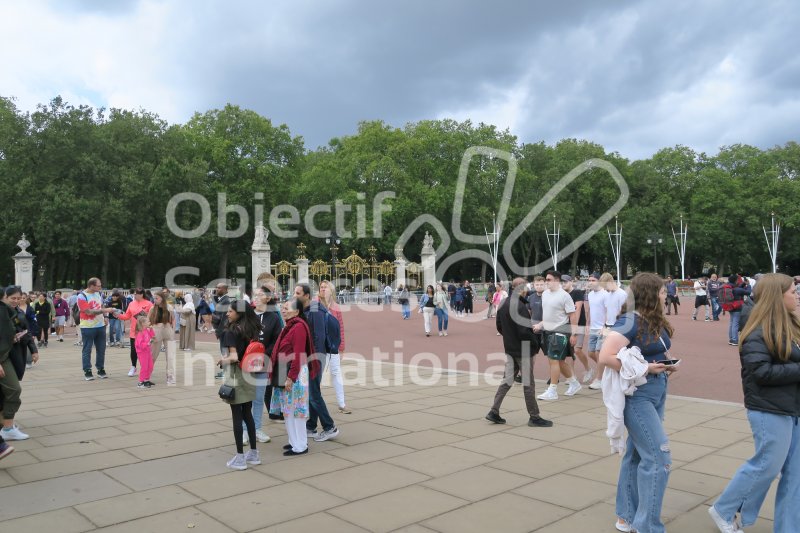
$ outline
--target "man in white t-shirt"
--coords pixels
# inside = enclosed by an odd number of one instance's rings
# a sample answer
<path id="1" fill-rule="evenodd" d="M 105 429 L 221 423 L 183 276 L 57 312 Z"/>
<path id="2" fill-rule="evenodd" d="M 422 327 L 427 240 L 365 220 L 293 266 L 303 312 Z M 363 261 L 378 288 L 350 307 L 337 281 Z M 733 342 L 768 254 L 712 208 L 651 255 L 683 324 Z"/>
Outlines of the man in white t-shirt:
<path id="1" fill-rule="evenodd" d="M 587 322 L 589 326 L 589 332 L 588 347 L 589 357 L 595 361 L 596 367 L 588 372 L 586 376 L 584 376 L 583 383 L 590 383 L 594 377 L 600 382 L 604 367 L 599 361 L 598 355 L 604 336 L 605 331 L 608 300 L 608 293 L 599 283 L 600 276 L 599 272 L 594 272 L 588 277 L 587 296 Z"/>
<path id="2" fill-rule="evenodd" d="M 570 365 L 564 361 L 570 351 L 570 347 L 577 343 L 578 319 L 575 305 L 570 295 L 561 287 L 561 273 L 554 271 L 548 271 L 545 278 L 547 288 L 542 295 L 543 321 L 534 326 L 534 332 L 544 332 L 543 343 L 543 350 L 549 361 L 550 369 L 550 385 L 544 393 L 537 397 L 542 400 L 558 400 L 557 385 L 560 375 L 564 374 L 568 388 L 565 394 L 570 397 L 577 393 L 582 387 L 573 374 Z"/>
<path id="3" fill-rule="evenodd" d="M 598 286 L 606 292 L 605 301 L 605 315 L 604 322 L 605 326 L 600 333 L 601 342 L 610 329 L 615 323 L 621 311 L 627 300 L 627 292 L 619 286 L 612 275 L 606 272 L 600 276 Z M 597 372 L 589 388 L 595 390 L 602 389 L 601 384 L 604 368 L 602 365 L 598 365 Z M 598 344 L 597 349 L 599 353 L 600 346 Z"/>
<path id="4" fill-rule="evenodd" d="M 705 321 L 707 322 L 711 321 L 709 311 L 709 306 L 707 292 L 707 278 L 703 276 L 695 280 L 693 287 L 696 294 L 694 308 L 692 316 L 693 321 L 697 321 L 697 309 L 702 306 L 705 307 Z"/>

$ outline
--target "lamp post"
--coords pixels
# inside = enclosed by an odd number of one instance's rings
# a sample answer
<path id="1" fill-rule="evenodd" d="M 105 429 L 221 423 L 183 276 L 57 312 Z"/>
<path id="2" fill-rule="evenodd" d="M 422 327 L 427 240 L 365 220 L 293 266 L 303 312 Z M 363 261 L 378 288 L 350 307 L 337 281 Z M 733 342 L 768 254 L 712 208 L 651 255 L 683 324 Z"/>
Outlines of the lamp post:
<path id="1" fill-rule="evenodd" d="M 557 270 L 558 266 L 558 249 L 560 238 L 560 224 L 557 226 L 556 219 L 556 215 L 553 213 L 553 230 L 552 234 L 547 227 L 545 228 L 549 250 L 550 251 L 554 270 Z M 550 241 L 552 236 L 552 242 Z"/>
<path id="2" fill-rule="evenodd" d="M 616 266 L 617 279 L 620 284 L 622 280 L 621 265 L 620 259 L 621 255 L 622 227 L 618 222 L 618 217 L 615 216 L 615 231 L 612 235 L 609 228 L 606 229 L 609 237 Z"/>
<path id="3" fill-rule="evenodd" d="M 333 287 L 337 294 L 333 296 L 338 298 L 338 291 L 337 262 L 338 262 L 337 253 L 339 249 L 338 246 L 341 242 L 339 237 L 334 230 L 325 240 L 326 244 L 330 246 L 332 269 Z"/>
<path id="4" fill-rule="evenodd" d="M 663 243 L 663 240 L 661 236 L 657 234 L 651 234 L 647 239 L 647 243 L 652 245 L 654 250 L 654 272 L 658 274 L 657 259 L 657 246 Z"/>
<path id="5" fill-rule="evenodd" d="M 44 277 L 46 270 L 45 265 L 43 264 L 39 266 L 38 271 L 38 276 L 37 285 L 41 291 L 45 291 Z"/>
<path id="6" fill-rule="evenodd" d="M 780 231 L 780 222 L 776 222 L 774 211 L 771 215 L 771 228 L 768 232 L 764 226 L 762 226 L 770 255 L 773 273 L 777 273 L 777 260 Z"/>

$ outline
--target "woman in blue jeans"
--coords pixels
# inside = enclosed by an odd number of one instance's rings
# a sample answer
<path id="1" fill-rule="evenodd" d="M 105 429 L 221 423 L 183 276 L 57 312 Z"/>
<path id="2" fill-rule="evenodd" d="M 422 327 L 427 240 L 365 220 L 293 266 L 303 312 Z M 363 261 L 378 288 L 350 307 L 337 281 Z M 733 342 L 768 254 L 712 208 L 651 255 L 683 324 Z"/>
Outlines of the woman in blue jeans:
<path id="1" fill-rule="evenodd" d="M 774 528 L 775 533 L 797 532 L 800 527 L 800 426 L 797 421 L 800 414 L 800 319 L 796 313 L 797 299 L 791 278 L 783 274 L 765 274 L 754 287 L 755 304 L 749 314 L 745 311 L 742 317 L 743 326 L 739 345 L 745 405 L 755 444 L 755 455 L 741 466 L 715 503 L 709 509 L 709 514 L 721 532 L 728 533 L 742 532 L 742 527 L 753 525 L 772 482 L 780 474 L 775 503 Z"/>
<path id="2" fill-rule="evenodd" d="M 448 322 L 449 317 L 448 316 L 449 296 L 444 285 L 440 283 L 437 288 L 433 301 L 435 306 L 434 313 L 438 320 L 438 328 L 439 336 L 447 336 Z"/>
<path id="3" fill-rule="evenodd" d="M 626 396 L 624 411 L 624 424 L 628 433 L 625 452 L 621 464 L 616 498 L 617 530 L 625 532 L 636 531 L 640 533 L 663 533 L 665 529 L 660 517 L 663 500 L 671 467 L 671 457 L 668 439 L 663 425 L 668 375 L 678 368 L 656 362 L 669 358 L 668 352 L 674 330 L 665 317 L 663 304 L 666 294 L 663 278 L 653 273 L 639 273 L 632 279 L 627 303 L 623 308 L 620 316 L 604 341 L 599 355 L 600 363 L 619 373 L 621 362 L 616 356 L 624 347 L 638 347 L 648 364 L 646 383 L 638 387 L 631 396 Z"/>

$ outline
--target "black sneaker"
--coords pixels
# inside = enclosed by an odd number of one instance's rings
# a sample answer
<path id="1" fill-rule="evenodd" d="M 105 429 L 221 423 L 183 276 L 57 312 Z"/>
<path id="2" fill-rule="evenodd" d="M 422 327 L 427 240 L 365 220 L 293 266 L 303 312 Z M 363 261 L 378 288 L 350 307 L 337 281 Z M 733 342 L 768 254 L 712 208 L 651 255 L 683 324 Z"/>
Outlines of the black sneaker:
<path id="1" fill-rule="evenodd" d="M 522 383 L 522 376 L 519 374 L 515 376 L 514 381 L 517 383 Z"/>
<path id="2" fill-rule="evenodd" d="M 283 450 L 290 450 L 292 449 L 292 445 L 291 444 L 287 444 L 282 447 Z"/>
<path id="3" fill-rule="evenodd" d="M 98 369 L 97 374 L 100 379 L 107 379 L 108 377 L 104 369 L 103 368 L 99 368 L 101 369 Z"/>
<path id="4" fill-rule="evenodd" d="M 95 379 L 91 370 L 86 370 L 84 376 L 85 374 L 85 378 L 83 378 L 87 381 L 91 381 Z"/>
<path id="5" fill-rule="evenodd" d="M 137 384 L 137 388 L 146 388 L 147 386 L 146 382 L 138 382 Z"/>
<path id="6" fill-rule="evenodd" d="M 308 448 L 307 448 L 301 452 L 295 452 L 291 449 L 288 450 L 283 452 L 284 457 L 285 456 L 291 456 L 307 454 L 308 452 Z"/>
<path id="7" fill-rule="evenodd" d="M 490 411 L 485 417 L 485 419 L 493 423 L 498 424 L 505 424 L 506 420 L 493 411 Z"/>
<path id="8" fill-rule="evenodd" d="M 149 389 L 150 388 L 154 385 L 153 383 L 149 381 L 145 381 L 144 383 L 144 387 Z"/>
<path id="9" fill-rule="evenodd" d="M 531 417 L 528 422 L 528 426 L 535 427 L 552 427 L 554 422 L 542 418 L 537 416 L 538 417 Z"/>

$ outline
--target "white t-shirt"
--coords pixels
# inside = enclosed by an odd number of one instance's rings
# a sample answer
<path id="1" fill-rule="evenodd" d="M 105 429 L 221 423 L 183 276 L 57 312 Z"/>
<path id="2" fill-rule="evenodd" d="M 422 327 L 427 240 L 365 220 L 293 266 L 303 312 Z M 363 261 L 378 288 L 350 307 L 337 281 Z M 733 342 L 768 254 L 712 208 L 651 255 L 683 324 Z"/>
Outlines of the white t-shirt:
<path id="1" fill-rule="evenodd" d="M 696 292 L 696 296 L 706 296 L 707 294 L 706 290 L 703 284 L 701 284 L 699 280 L 694 282 L 694 289 Z"/>
<path id="2" fill-rule="evenodd" d="M 587 291 L 587 295 L 589 304 L 590 322 L 589 326 L 591 330 L 601 330 L 606 324 L 606 320 L 608 300 L 608 292 L 604 289 L 592 290 Z"/>
<path id="3" fill-rule="evenodd" d="M 547 289 L 542 294 L 542 300 L 543 316 L 542 325 L 546 331 L 556 331 L 569 332 L 569 327 L 566 328 L 562 327 L 569 324 L 569 314 L 576 311 L 575 305 L 570 295 L 560 287 L 558 290 L 554 291 Z"/>
<path id="4" fill-rule="evenodd" d="M 607 308 L 606 323 L 609 327 L 614 325 L 621 312 L 622 306 L 627 302 L 627 294 L 625 290 L 621 288 L 617 288 L 616 290 L 608 293 Z"/>

